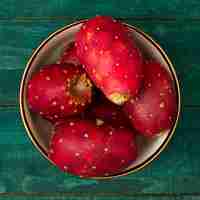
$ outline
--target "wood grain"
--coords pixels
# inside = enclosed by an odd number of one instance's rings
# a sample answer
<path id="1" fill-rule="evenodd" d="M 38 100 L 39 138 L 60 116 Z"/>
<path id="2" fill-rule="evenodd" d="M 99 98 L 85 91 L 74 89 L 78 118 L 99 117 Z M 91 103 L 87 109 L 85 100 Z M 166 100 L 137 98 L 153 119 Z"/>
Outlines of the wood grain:
<path id="1" fill-rule="evenodd" d="M 166 51 L 171 59 L 177 71 L 181 84 L 183 96 L 183 104 L 187 106 L 199 106 L 200 92 L 199 87 L 197 83 L 200 77 L 200 69 L 199 56 L 200 48 L 199 44 L 200 40 L 199 38 L 200 32 L 200 23 L 195 22 L 195 23 L 186 24 L 183 22 L 151 22 L 130 20 L 126 20 L 126 22 L 139 27 L 152 36 L 155 40 L 159 42 Z M 55 22 L 0 22 L 0 42 L 1 46 L 0 51 L 0 58 L 1 62 L 0 67 L 0 105 L 13 104 L 17 105 L 17 99 L 20 79 L 28 59 L 32 52 L 39 44 L 43 40 L 52 32 L 63 26 L 72 22 L 72 20 L 62 21 Z"/>
<path id="2" fill-rule="evenodd" d="M 62 195 L 62 194 L 58 196 L 59 195 L 54 196 L 50 195 L 49 196 L 37 195 L 33 194 L 31 197 L 32 193 L 31 195 L 22 195 L 14 196 L 14 197 L 15 200 L 55 200 L 66 200 L 67 197 L 67 200 L 124 200 L 125 197 L 126 199 L 127 200 L 133 200 L 131 199 L 140 200 L 144 200 L 142 199 L 149 200 L 155 200 L 153 199 L 164 200 L 185 200 L 189 198 L 191 200 L 199 200 L 200 198 L 194 195 L 195 196 L 189 195 L 190 196 L 186 195 L 186 196 L 183 195 L 179 197 L 175 195 L 171 196 L 173 195 L 168 196 L 166 195 L 162 196 L 158 195 L 159 196 L 151 195 L 144 195 L 146 196 L 140 195 L 133 195 L 128 197 L 120 196 L 107 196 L 109 197 L 102 196 L 98 197 L 91 195 L 87 194 L 84 196 L 79 197 L 81 196 L 72 195 L 70 196 L 66 195 Z M 0 197 L 0 200 L 4 200 L 6 196 L 7 197 L 13 197 L 13 196 L 8 196 L 4 195 L 3 197 Z"/>
<path id="3" fill-rule="evenodd" d="M 19 199 L 22 200 L 26 199 L 33 200 L 37 199 L 38 200 L 47 200 L 45 199 L 52 200 L 63 200 L 67 198 L 69 200 L 84 200 L 88 199 L 95 200 L 122 200 L 125 198 L 128 200 L 132 199 L 139 200 L 144 200 L 142 199 L 151 200 L 157 199 L 162 200 L 169 200 L 167 199 L 174 200 L 184 200 L 188 199 L 193 200 L 199 200 L 200 198 L 200 196 L 196 194 L 193 195 L 189 194 L 177 195 L 179 194 L 170 194 L 166 193 L 162 194 L 135 194 L 130 196 L 126 196 L 120 195 L 116 196 L 108 195 L 107 197 L 103 194 L 96 196 L 85 193 L 85 194 L 80 196 L 76 194 L 70 193 L 49 194 L 43 193 L 12 193 L 8 194 L 6 193 L 0 195 L 0 200 L 4 199 L 7 197 L 13 198 L 17 200 Z"/>
<path id="4" fill-rule="evenodd" d="M 23 192 L 27 193 L 32 192 L 48 193 L 57 194 L 57 192 L 72 193 L 81 195 L 88 194 L 97 196 L 102 194 L 116 196 L 124 194 L 124 196 L 130 196 L 136 193 L 141 194 L 154 194 L 171 193 L 182 194 L 186 193 L 190 194 L 199 192 L 200 184 L 199 178 L 200 174 L 199 168 L 200 164 L 199 156 L 200 152 L 199 143 L 199 137 L 200 120 L 198 116 L 199 110 L 189 108 L 183 109 L 183 114 L 175 134 L 171 142 L 165 151 L 161 154 L 160 158 L 156 160 L 150 165 L 140 172 L 123 177 L 114 179 L 109 181 L 101 181 L 81 179 L 70 175 L 61 173 L 57 168 L 51 165 L 48 161 L 44 159 L 31 143 L 21 122 L 18 110 L 14 108 L 0 108 L 0 130 L 1 136 L 0 145 L 1 149 L 0 164 L 0 193 L 11 192 Z"/>
<path id="5" fill-rule="evenodd" d="M 23 17 L 40 18 L 46 19 L 50 18 L 58 18 L 64 16 L 76 18 L 93 16 L 97 14 L 106 15 L 111 15 L 119 17 L 127 18 L 132 17 L 143 17 L 147 16 L 155 18 L 163 17 L 166 18 L 186 18 L 190 17 L 194 18 L 199 17 L 200 13 L 199 14 L 200 2 L 197 0 L 173 0 L 167 1 L 163 0 L 154 2 L 147 0 L 129 0 L 125 1 L 121 0 L 111 0 L 107 1 L 99 0 L 94 1 L 90 0 L 85 0 L 84 2 L 80 0 L 50 0 L 46 1 L 34 0 L 28 0 L 30 1 L 22 0 L 19 1 L 15 0 L 0 0 L 0 17 L 3 19 L 10 19 Z"/>

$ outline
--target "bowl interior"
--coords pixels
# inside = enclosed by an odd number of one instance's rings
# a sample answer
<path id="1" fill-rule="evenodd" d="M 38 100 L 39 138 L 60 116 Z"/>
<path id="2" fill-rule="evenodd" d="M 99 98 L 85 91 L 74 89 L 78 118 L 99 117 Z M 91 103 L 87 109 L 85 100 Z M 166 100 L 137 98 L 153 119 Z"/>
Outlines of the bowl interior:
<path id="1" fill-rule="evenodd" d="M 26 96 L 27 88 L 27 84 L 32 75 L 35 71 L 39 70 L 40 66 L 47 64 L 55 63 L 63 50 L 65 45 L 70 42 L 74 40 L 74 35 L 79 29 L 82 23 L 81 22 L 72 26 L 70 26 L 58 31 L 47 39 L 40 47 L 33 56 L 28 65 L 24 79 L 24 90 L 22 98 L 22 106 L 24 110 L 24 117 L 26 120 L 26 125 L 31 131 L 31 135 L 32 139 L 39 145 L 39 148 L 42 148 L 43 153 L 46 154 L 51 136 L 52 132 L 52 128 L 50 123 L 43 119 L 41 117 L 30 112 L 27 103 Z M 166 130 L 156 138 L 149 140 L 139 136 L 137 138 L 137 142 L 139 146 L 139 155 L 137 160 L 127 169 L 136 168 L 143 163 L 147 161 L 154 155 L 167 139 L 171 132 L 170 130 Z M 131 32 L 134 37 L 136 42 L 143 53 L 144 57 L 155 60 L 162 64 L 170 73 L 175 86 L 176 83 L 171 72 L 170 67 L 165 58 L 157 46 L 147 37 L 143 34 L 132 27 L 129 27 Z"/>

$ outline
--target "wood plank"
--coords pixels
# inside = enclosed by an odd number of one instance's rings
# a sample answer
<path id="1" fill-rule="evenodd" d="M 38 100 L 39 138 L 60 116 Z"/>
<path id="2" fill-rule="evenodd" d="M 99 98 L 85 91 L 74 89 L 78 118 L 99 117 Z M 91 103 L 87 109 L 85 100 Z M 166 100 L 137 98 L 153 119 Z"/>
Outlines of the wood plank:
<path id="1" fill-rule="evenodd" d="M 2 48 L 0 50 L 0 57 L 1 61 L 0 68 L 0 104 L 16 104 L 18 95 L 20 79 L 28 59 L 31 55 L 32 51 L 38 46 L 40 42 L 44 39 L 52 32 L 64 24 L 62 22 L 58 23 L 35 23 L 19 23 L 11 22 L 9 26 L 8 23 L 4 22 L 0 24 L 0 43 Z"/>
<path id="2" fill-rule="evenodd" d="M 153 3 L 147 0 L 139 1 L 141 0 L 127 0 L 126 2 L 122 0 L 114 1 L 116 0 L 105 1 L 99 0 L 93 1 L 89 0 L 85 0 L 84 3 L 80 0 L 49 0 L 48 3 L 38 0 L 29 0 L 31 1 L 21 0 L 20 2 L 16 0 L 9 1 L 5 0 L 0 0 L 0 17 L 4 19 L 10 18 L 23 17 L 41 17 L 46 18 L 51 17 L 52 18 L 63 16 L 73 17 L 77 18 L 84 17 L 93 16 L 97 14 L 111 15 L 119 17 L 133 17 L 148 16 L 156 18 L 163 17 L 167 18 L 174 17 L 199 17 L 199 13 L 200 3 L 198 0 L 192 0 L 188 1 L 186 0 L 182 1 L 176 0 L 164 1 L 160 1 Z"/>
<path id="3" fill-rule="evenodd" d="M 199 195 L 197 196 L 193 195 L 195 196 L 188 196 L 190 197 L 186 196 L 183 196 L 183 198 L 180 197 L 175 199 L 180 200 L 178 199 L 182 200 L 189 200 L 187 199 L 192 200 L 200 200 L 200 196 Z"/>
<path id="4" fill-rule="evenodd" d="M 123 194 L 129 196 L 136 194 L 134 193 L 149 194 L 153 193 L 160 194 L 164 193 L 177 194 L 188 193 L 190 194 L 199 192 L 200 184 L 200 172 L 199 168 L 200 164 L 199 156 L 200 152 L 199 143 L 200 136 L 199 135 L 200 123 L 199 114 L 199 110 L 188 108 L 183 109 L 183 114 L 175 134 L 167 149 L 161 154 L 160 158 L 155 161 L 145 169 L 139 172 L 126 176 L 108 181 L 101 181 L 81 179 L 68 174 L 61 173 L 57 168 L 53 166 L 40 155 L 38 151 L 34 148 L 26 134 L 21 122 L 18 110 L 15 108 L 0 108 L 0 131 L 1 135 L 0 146 L 1 150 L 0 163 L 0 193 L 9 192 L 47 192 L 61 192 L 72 193 L 81 195 L 88 194 L 97 196 L 102 194 L 114 196 L 122 195 Z"/>
<path id="5" fill-rule="evenodd" d="M 13 199 L 14 200 L 124 200 L 125 198 L 128 200 L 133 200 L 131 199 L 140 200 L 144 200 L 142 199 L 151 200 L 157 199 L 162 200 L 189 200 L 187 199 L 194 200 L 199 200 L 200 198 L 200 196 L 192 195 L 180 195 L 182 196 L 176 195 L 166 195 L 168 194 L 162 195 L 140 195 L 140 194 L 129 196 L 110 196 L 106 197 L 105 195 L 100 196 L 96 196 L 87 194 L 84 196 L 70 195 L 66 194 L 66 195 L 61 194 L 55 195 L 55 196 L 50 193 L 49 195 L 45 194 L 25 194 L 17 195 L 19 194 L 4 195 L 0 196 L 0 200 L 4 200 L 6 198 L 4 197 L 9 197 Z"/>
<path id="6" fill-rule="evenodd" d="M 0 58 L 1 62 L 0 67 L 0 104 L 16 104 L 20 79 L 28 59 L 31 54 L 32 50 L 36 48 L 43 39 L 52 32 L 61 27 L 72 22 L 72 20 L 61 21 L 43 22 L 36 22 L 32 21 L 28 22 L 0 22 L 0 42 L 1 46 L 0 53 Z M 199 101 L 200 97 L 200 91 L 197 83 L 200 76 L 200 69 L 199 56 L 200 48 L 199 44 L 200 26 L 199 22 L 191 23 L 187 24 L 183 22 L 156 22 L 127 20 L 126 22 L 138 26 L 158 41 L 167 52 L 174 64 L 180 79 L 182 88 L 184 105 L 200 105 Z"/>
<path id="7" fill-rule="evenodd" d="M 38 195 L 32 194 L 28 195 L 19 195 L 15 196 L 11 195 L 3 195 L 3 197 L 0 197 L 0 200 L 5 200 L 5 197 L 9 197 L 13 199 L 14 200 L 56 200 L 66 200 L 67 197 L 67 200 L 124 200 L 126 197 L 126 200 L 144 200 L 142 199 L 149 200 L 153 200 L 157 199 L 162 200 L 189 200 L 187 199 L 194 200 L 199 200 L 200 198 L 200 196 L 192 195 L 180 195 L 182 196 L 176 195 L 132 195 L 131 197 L 129 196 L 113 196 L 115 197 L 109 196 L 107 197 L 103 196 L 99 196 L 101 197 L 87 194 L 89 195 L 82 197 L 84 196 L 70 195 L 58 195 L 54 196 L 50 195 L 51 196 L 45 195 Z"/>
<path id="8" fill-rule="evenodd" d="M 70 196 L 69 195 L 45 196 L 41 195 L 27 196 L 28 195 L 22 196 L 11 196 L 9 195 L 5 197 L 12 197 L 13 200 L 50 200 L 66 200 L 67 197 L 67 200 L 124 200 L 125 197 L 126 199 L 127 200 L 133 200 L 131 199 L 138 200 L 142 200 L 145 198 L 146 200 L 151 200 L 155 199 L 164 200 L 177 200 L 179 199 L 173 196 L 150 196 L 152 195 L 146 196 L 145 194 L 145 197 L 143 196 L 131 196 L 133 197 L 116 196 L 112 197 L 112 196 L 107 197 L 103 196 L 100 197 L 92 195 L 87 194 L 87 196 L 78 196 L 74 195 Z M 199 200 L 199 198 L 195 198 L 195 196 L 189 196 L 193 199 L 190 200 Z M 0 197 L 0 200 L 4 200 L 5 199 L 4 197 Z"/>
<path id="9" fill-rule="evenodd" d="M 144 200 L 142 199 L 151 200 L 157 199 L 162 200 L 189 200 L 187 199 L 194 200 L 199 200 L 200 198 L 200 196 L 198 195 L 180 195 L 172 194 L 174 195 L 168 194 L 163 194 L 159 195 L 151 194 L 145 195 L 141 194 L 137 194 L 129 196 L 110 196 L 110 195 L 106 197 L 105 195 L 99 195 L 101 196 L 87 194 L 79 196 L 75 194 L 58 194 L 54 195 L 50 194 L 48 195 L 41 193 L 43 194 L 28 193 L 30 194 L 13 193 L 15 194 L 6 194 L 0 195 L 0 200 L 4 200 L 7 199 L 6 197 L 12 198 L 14 200 L 58 200 L 65 200 L 67 197 L 67 200 L 124 200 L 125 198 L 128 200 L 133 200 L 131 199 L 138 200 Z"/>

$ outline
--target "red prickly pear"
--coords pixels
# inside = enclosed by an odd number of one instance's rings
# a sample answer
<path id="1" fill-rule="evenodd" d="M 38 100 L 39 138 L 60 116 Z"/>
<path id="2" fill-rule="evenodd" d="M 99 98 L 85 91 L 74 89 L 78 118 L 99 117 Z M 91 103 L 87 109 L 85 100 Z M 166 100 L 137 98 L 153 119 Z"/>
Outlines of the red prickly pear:
<path id="1" fill-rule="evenodd" d="M 68 120 L 55 128 L 55 133 L 52 138 L 49 150 L 49 158 L 62 170 L 79 176 L 90 177 L 94 177 L 107 176 L 119 173 L 127 168 L 130 164 L 134 162 L 137 156 L 137 148 L 135 142 L 135 138 L 134 133 L 127 129 L 123 128 L 117 129 L 107 124 L 103 124 L 102 126 L 96 126 L 95 122 L 87 120 L 76 119 Z"/>
<path id="2" fill-rule="evenodd" d="M 163 130 L 170 129 L 173 125 L 176 116 L 177 110 L 177 105 L 176 96 L 172 80 L 170 76 L 168 71 L 165 69 L 158 63 L 152 61 L 146 63 L 144 67 L 144 88 L 140 92 L 140 93 L 137 97 L 130 100 L 125 104 L 124 109 L 125 112 L 129 118 L 134 128 L 138 130 L 143 135 L 151 137 L 158 134 Z"/>
<path id="3" fill-rule="evenodd" d="M 88 110 L 86 115 L 90 118 L 92 119 L 96 118 L 98 124 L 99 121 L 100 123 L 100 124 L 104 122 L 120 127 L 124 126 L 125 127 L 130 127 L 130 123 L 128 119 L 124 113 L 121 106 L 118 106 L 112 103 L 106 99 L 104 98 L 101 99 L 103 100 L 99 99 L 100 101 L 100 102 L 92 104 Z"/>
<path id="4" fill-rule="evenodd" d="M 86 74 L 82 69 L 76 66 L 69 64 L 61 64 L 63 65 L 55 64 L 51 64 L 43 67 L 40 71 L 35 73 L 32 77 L 28 84 L 28 92 L 27 90 L 28 103 L 31 110 L 39 114 L 45 118 L 51 121 L 57 121 L 58 119 L 73 115 L 82 112 L 91 101 L 92 94 L 91 83 Z"/>
<path id="5" fill-rule="evenodd" d="M 142 74 L 142 58 L 139 50 L 137 47 L 132 37 L 131 39 L 130 33 L 127 27 L 121 23 L 115 20 L 110 17 L 102 16 L 98 16 L 91 19 L 84 23 L 79 31 L 76 36 L 76 43 L 77 55 L 81 63 L 84 67 L 87 72 L 98 88 L 100 88 L 108 99 L 114 103 L 120 105 L 124 104 L 129 98 L 137 94 L 141 84 Z"/>

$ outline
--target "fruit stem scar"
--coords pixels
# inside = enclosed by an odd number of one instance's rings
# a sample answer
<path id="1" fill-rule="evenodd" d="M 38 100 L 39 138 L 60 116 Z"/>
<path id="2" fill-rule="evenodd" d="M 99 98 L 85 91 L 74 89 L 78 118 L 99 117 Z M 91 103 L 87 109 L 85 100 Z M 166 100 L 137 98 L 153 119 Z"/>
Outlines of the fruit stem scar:
<path id="1" fill-rule="evenodd" d="M 115 92 L 108 96 L 108 97 L 111 101 L 118 105 L 122 105 L 129 99 L 129 95 L 127 94 L 122 94 L 118 92 Z"/>
<path id="2" fill-rule="evenodd" d="M 68 93 L 70 94 L 72 98 L 72 103 L 73 101 L 75 105 L 82 104 L 80 105 L 84 106 L 86 102 L 85 101 L 85 97 L 86 97 L 90 98 L 92 85 L 91 81 L 88 79 L 86 74 L 84 73 L 85 74 L 78 75 L 73 78 L 70 82 L 68 86 L 70 92 Z"/>
<path id="3" fill-rule="evenodd" d="M 100 126 L 104 124 L 104 121 L 100 119 L 97 118 L 96 121 L 96 125 L 99 126 Z"/>

